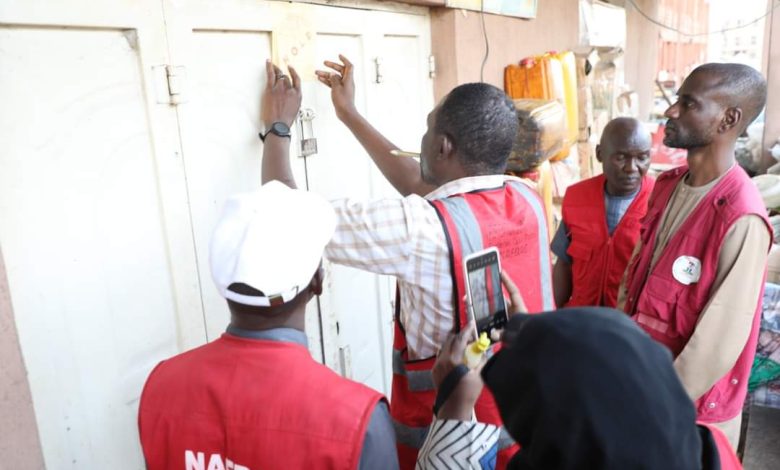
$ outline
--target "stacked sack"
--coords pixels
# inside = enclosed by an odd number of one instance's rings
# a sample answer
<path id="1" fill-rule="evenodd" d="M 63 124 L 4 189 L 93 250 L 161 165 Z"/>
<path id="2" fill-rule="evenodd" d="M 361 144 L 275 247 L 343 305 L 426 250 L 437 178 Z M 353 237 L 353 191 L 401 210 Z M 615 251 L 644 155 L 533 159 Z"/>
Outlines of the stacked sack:
<path id="1" fill-rule="evenodd" d="M 767 274 L 767 282 L 776 284 L 780 284 L 780 175 L 770 174 L 754 176 L 752 180 L 757 187 L 766 206 L 770 221 L 773 227 L 774 235 L 773 244 L 768 257 Z"/>

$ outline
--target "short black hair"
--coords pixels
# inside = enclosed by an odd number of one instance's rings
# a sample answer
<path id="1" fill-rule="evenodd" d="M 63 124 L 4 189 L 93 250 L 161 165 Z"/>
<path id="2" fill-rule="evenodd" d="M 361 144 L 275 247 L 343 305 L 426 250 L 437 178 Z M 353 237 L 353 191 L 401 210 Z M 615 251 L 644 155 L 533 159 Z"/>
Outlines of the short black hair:
<path id="1" fill-rule="evenodd" d="M 696 68 L 691 74 L 698 73 L 705 73 L 710 76 L 718 77 L 715 87 L 724 91 L 727 98 L 723 105 L 729 107 L 739 107 L 742 111 L 743 120 L 740 134 L 754 121 L 764 108 L 767 98 L 767 83 L 763 76 L 755 69 L 747 65 L 732 63 L 707 63 Z"/>
<path id="2" fill-rule="evenodd" d="M 475 175 L 503 173 L 519 127 L 514 104 L 503 91 L 496 87 L 485 83 L 468 83 L 454 88 L 446 97 L 438 109 L 434 132 L 446 135 L 450 138 L 463 165 L 469 173 Z"/>

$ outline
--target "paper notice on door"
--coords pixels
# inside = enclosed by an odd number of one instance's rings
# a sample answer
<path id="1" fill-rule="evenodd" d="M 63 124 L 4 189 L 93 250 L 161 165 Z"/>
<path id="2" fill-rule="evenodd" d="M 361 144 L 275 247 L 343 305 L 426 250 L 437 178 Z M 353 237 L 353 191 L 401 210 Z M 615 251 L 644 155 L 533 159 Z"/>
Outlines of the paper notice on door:
<path id="1" fill-rule="evenodd" d="M 314 72 L 316 68 L 315 59 L 315 42 L 316 35 L 311 10 L 308 5 L 289 4 L 285 15 L 276 25 L 273 32 L 273 61 L 287 73 L 287 65 L 293 65 L 303 81 L 315 80 Z"/>

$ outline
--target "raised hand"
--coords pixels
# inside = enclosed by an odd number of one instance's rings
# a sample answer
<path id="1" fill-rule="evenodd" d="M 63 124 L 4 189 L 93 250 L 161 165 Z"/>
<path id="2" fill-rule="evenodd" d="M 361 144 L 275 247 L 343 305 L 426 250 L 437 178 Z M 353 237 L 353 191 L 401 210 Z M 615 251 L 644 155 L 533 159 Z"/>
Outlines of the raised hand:
<path id="1" fill-rule="evenodd" d="M 357 113 L 355 105 L 355 92 L 353 72 L 354 68 L 353 64 L 344 56 L 339 54 L 340 63 L 325 60 L 324 65 L 330 70 L 317 70 L 315 73 L 319 81 L 331 89 L 331 96 L 337 117 L 342 121 L 353 113 Z"/>
<path id="2" fill-rule="evenodd" d="M 283 73 L 281 69 L 267 59 L 266 64 L 266 73 L 267 83 L 262 95 L 261 118 L 267 130 L 275 122 L 283 122 L 291 127 L 296 118 L 301 104 L 302 98 L 300 77 L 292 66 L 288 66 L 289 76 Z"/>

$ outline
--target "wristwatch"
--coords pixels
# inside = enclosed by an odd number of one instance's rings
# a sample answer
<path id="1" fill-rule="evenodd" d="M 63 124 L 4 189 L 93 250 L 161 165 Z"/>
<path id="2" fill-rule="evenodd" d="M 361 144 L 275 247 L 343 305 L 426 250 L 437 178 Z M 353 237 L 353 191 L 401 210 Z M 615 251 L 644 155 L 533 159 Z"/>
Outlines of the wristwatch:
<path id="1" fill-rule="evenodd" d="M 264 133 L 259 133 L 258 135 L 260 139 L 264 142 L 267 136 L 272 133 L 280 137 L 284 137 L 291 138 L 290 128 L 286 123 L 277 121 L 272 124 L 270 128 Z"/>

